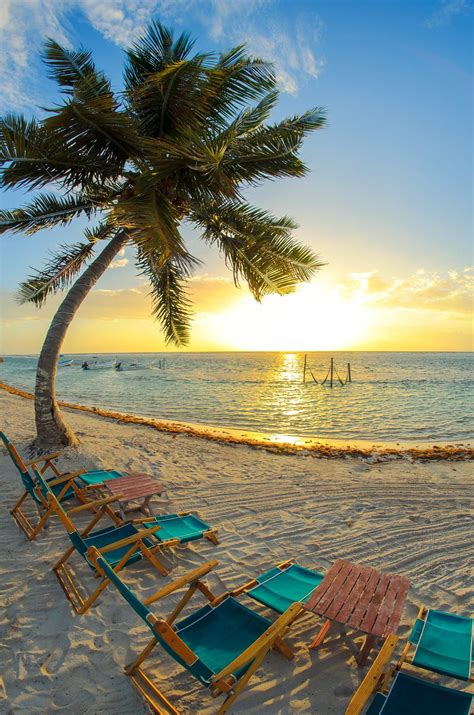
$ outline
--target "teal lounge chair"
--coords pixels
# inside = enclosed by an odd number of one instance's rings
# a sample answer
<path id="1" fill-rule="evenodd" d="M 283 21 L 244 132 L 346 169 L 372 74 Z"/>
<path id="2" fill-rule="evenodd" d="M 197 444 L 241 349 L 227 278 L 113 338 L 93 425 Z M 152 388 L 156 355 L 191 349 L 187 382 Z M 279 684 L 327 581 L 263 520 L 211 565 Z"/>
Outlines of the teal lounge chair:
<path id="1" fill-rule="evenodd" d="M 290 561 L 286 561 L 267 571 L 232 592 L 233 596 L 243 593 L 280 614 L 286 611 L 291 604 L 296 603 L 303 604 L 322 581 L 324 577 L 322 573 L 305 568 Z"/>
<path id="2" fill-rule="evenodd" d="M 144 600 L 140 600 L 125 584 L 100 554 L 91 554 L 101 572 L 111 581 L 151 631 L 152 639 L 141 653 L 125 670 L 134 684 L 156 713 L 163 713 L 163 705 L 168 713 L 179 713 L 141 668 L 142 664 L 158 644 L 216 697 L 224 693 L 226 697 L 218 712 L 222 714 L 227 712 L 272 647 L 282 650 L 282 639 L 294 617 L 294 611 L 299 609 L 299 605 L 293 605 L 273 623 L 244 605 L 227 593 L 217 599 L 201 580 L 218 562 L 209 562 L 162 588 Z M 184 586 L 189 587 L 170 615 L 166 619 L 156 616 L 148 607 Z M 192 596 L 198 590 L 208 600 L 208 604 L 196 610 L 180 621 L 176 620 Z"/>
<path id="3" fill-rule="evenodd" d="M 378 692 L 367 711 L 367 715 L 469 715 L 472 698 L 470 694 L 449 688 L 415 677 L 404 672 L 398 672 L 387 695 Z"/>
<path id="4" fill-rule="evenodd" d="M 35 464 L 35 466 L 44 465 L 40 470 L 43 473 L 47 469 L 51 469 L 58 478 L 65 476 L 72 476 L 77 477 L 75 480 L 78 487 L 94 487 L 101 486 L 104 481 L 122 477 L 126 473 L 115 470 L 80 470 L 72 475 L 60 472 L 53 460 L 61 456 L 61 451 L 37 457 L 26 464 L 28 466 Z M 0 438 L 8 449 L 8 444 L 12 444 L 4 433 L 0 431 Z"/>
<path id="5" fill-rule="evenodd" d="M 23 485 L 24 491 L 10 512 L 15 521 L 25 534 L 29 540 L 34 540 L 47 523 L 52 511 L 42 494 L 41 490 L 37 490 L 38 484 L 35 474 L 35 469 L 39 469 L 35 462 L 24 462 L 13 443 L 7 440 L 4 434 L 0 432 L 0 437 L 6 446 L 9 454 L 20 476 Z M 74 481 L 75 473 L 66 476 L 52 477 L 46 480 L 52 492 L 61 503 L 76 498 L 84 504 L 89 503 L 87 495 Z M 28 496 L 32 500 L 38 512 L 38 518 L 35 524 L 23 509 L 23 505 Z M 50 460 L 57 455 L 48 455 L 37 462 L 44 462 L 41 472 L 43 475 L 50 464 Z"/>
<path id="6" fill-rule="evenodd" d="M 203 538 L 206 538 L 216 545 L 218 542 L 216 531 L 194 514 L 187 512 L 176 514 L 162 515 L 141 520 L 149 529 L 154 525 L 158 525 L 161 529 L 155 534 L 155 538 L 164 545 L 169 546 L 183 544 Z"/>
<path id="7" fill-rule="evenodd" d="M 358 715 L 364 711 L 368 715 L 469 715 L 472 698 L 471 694 L 442 686 L 430 681 L 424 680 L 402 671 L 397 672 L 394 668 L 388 666 L 399 638 L 392 634 L 386 640 L 373 664 L 348 705 L 345 715 Z M 366 707 L 373 694 L 374 696 L 368 708 Z M 390 682 L 395 671 L 395 678 Z"/>
<path id="8" fill-rule="evenodd" d="M 474 680 L 472 676 L 473 642 L 473 619 L 432 609 L 422 606 L 414 625 L 397 667 L 400 668 L 406 660 L 415 666 L 445 675 L 463 680 Z M 412 657 L 410 657 L 411 648 L 415 649 Z"/>
<path id="9" fill-rule="evenodd" d="M 79 555 L 96 576 L 100 575 L 90 557 L 90 552 L 92 548 L 99 552 L 113 570 L 118 571 L 145 557 L 162 573 L 168 573 L 156 557 L 153 551 L 160 547 L 149 539 L 160 527 L 156 525 L 150 528 L 139 528 L 133 523 L 123 523 L 110 506 L 118 498 L 113 496 L 73 508 L 66 512 L 48 484 L 36 469 L 35 474 L 43 497 L 50 509 L 55 511 L 66 530 L 72 545 L 52 568 L 59 582 L 76 613 L 85 613 L 109 584 L 109 578 L 103 578 L 91 594 L 84 597 L 81 593 L 84 589 L 76 582 L 67 562 L 74 552 Z M 91 506 L 97 509 L 92 519 L 82 531 L 78 530 L 70 515 L 81 511 Z M 105 528 L 92 531 L 98 523 L 105 515 L 113 522 Z"/>

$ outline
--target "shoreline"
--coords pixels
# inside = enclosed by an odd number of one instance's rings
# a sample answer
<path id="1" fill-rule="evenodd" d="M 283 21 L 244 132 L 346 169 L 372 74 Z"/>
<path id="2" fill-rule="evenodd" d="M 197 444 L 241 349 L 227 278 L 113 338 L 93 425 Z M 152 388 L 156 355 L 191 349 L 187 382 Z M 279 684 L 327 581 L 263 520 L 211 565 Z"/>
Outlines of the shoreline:
<path id="1" fill-rule="evenodd" d="M 231 428 L 207 426 L 178 421 L 163 420 L 68 402 L 59 399 L 58 404 L 66 409 L 85 412 L 125 424 L 136 424 L 146 426 L 165 433 L 184 434 L 220 443 L 242 445 L 263 449 L 270 452 L 285 454 L 300 454 L 317 458 L 337 459 L 351 457 L 360 457 L 367 460 L 380 461 L 399 459 L 407 459 L 424 461 L 435 460 L 458 461 L 474 461 L 474 449 L 471 443 L 449 443 L 397 442 L 395 447 L 392 443 L 376 441 L 344 440 L 326 439 L 262 433 L 254 431 Z M 0 388 L 13 395 L 26 399 L 34 400 L 33 394 L 7 384 L 0 382 Z"/>

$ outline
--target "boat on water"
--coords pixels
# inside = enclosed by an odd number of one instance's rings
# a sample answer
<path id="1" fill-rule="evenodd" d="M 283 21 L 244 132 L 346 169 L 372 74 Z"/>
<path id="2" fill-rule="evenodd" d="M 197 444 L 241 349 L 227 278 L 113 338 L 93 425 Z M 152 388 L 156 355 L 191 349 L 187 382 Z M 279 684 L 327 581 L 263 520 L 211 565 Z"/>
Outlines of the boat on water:
<path id="1" fill-rule="evenodd" d="M 86 360 L 81 364 L 81 368 L 86 371 L 90 370 L 107 369 L 111 369 L 115 366 L 113 362 L 104 362 L 93 359 L 94 360 Z"/>
<path id="2" fill-rule="evenodd" d="M 137 363 L 124 363 L 120 361 L 115 363 L 114 367 L 117 372 L 129 371 L 136 370 L 140 370 L 144 369 L 144 366 L 140 365 Z"/>
<path id="3" fill-rule="evenodd" d="M 59 360 L 58 365 L 58 367 L 67 367 L 71 366 L 74 362 L 74 360 L 72 359 L 62 359 L 64 360 Z"/>

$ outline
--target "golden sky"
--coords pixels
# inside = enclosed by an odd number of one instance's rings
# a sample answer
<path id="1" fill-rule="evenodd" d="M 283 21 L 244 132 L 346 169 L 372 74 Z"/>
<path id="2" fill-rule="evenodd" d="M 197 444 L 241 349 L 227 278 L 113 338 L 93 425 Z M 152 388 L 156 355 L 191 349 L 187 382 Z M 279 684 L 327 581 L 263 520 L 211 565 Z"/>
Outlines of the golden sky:
<path id="1" fill-rule="evenodd" d="M 418 350 L 468 351 L 473 349 L 472 301 L 474 276 L 472 268 L 444 273 L 419 271 L 407 276 L 390 277 L 378 271 L 348 274 L 337 280 L 324 272 L 312 283 L 287 296 L 270 296 L 257 304 L 245 289 L 236 289 L 229 277 L 212 277 L 205 274 L 194 277 L 191 282 L 195 313 L 189 350 Z M 63 352 L 121 352 L 162 351 L 165 346 L 159 327 L 150 317 L 150 304 L 146 285 L 138 283 L 135 288 L 119 289 L 96 288 L 86 299 L 68 333 Z M 0 351 L 5 354 L 38 352 L 53 312 L 59 303 L 58 296 L 41 310 L 16 304 L 12 294 L 4 294 Z M 117 269 L 127 265 L 125 260 Z"/>

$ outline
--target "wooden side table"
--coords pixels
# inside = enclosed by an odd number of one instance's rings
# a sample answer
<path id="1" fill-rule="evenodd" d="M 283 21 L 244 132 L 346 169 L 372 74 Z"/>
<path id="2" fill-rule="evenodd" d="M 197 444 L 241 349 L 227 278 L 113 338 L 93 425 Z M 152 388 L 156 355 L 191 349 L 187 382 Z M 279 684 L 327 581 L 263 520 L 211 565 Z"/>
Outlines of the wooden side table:
<path id="1" fill-rule="evenodd" d="M 358 665 L 363 666 L 366 662 L 369 654 L 377 639 L 384 639 L 398 629 L 409 585 L 408 579 L 400 575 L 381 572 L 373 568 L 353 563 L 342 559 L 335 562 L 319 585 L 304 605 L 305 609 L 325 618 L 325 622 L 310 646 L 315 649 L 322 643 L 332 624 L 336 623 L 349 628 L 360 631 L 366 634 L 365 642 L 357 658 Z"/>
<path id="2" fill-rule="evenodd" d="M 126 520 L 126 514 L 136 511 L 138 511 L 148 516 L 154 516 L 150 503 L 151 498 L 156 495 L 162 496 L 166 491 L 166 487 L 159 483 L 150 475 L 143 473 L 126 473 L 124 476 L 105 481 L 104 486 L 111 494 L 117 497 L 119 505 L 119 512 L 123 519 Z M 128 506 L 130 502 L 139 502 L 138 506 L 131 508 Z"/>

